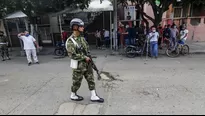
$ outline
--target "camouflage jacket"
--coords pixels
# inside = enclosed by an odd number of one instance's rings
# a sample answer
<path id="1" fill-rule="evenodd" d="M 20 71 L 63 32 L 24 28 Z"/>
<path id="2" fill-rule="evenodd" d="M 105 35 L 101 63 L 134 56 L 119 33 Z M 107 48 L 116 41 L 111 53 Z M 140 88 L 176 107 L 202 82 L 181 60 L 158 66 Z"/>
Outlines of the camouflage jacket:
<path id="1" fill-rule="evenodd" d="M 4 36 L 0 36 L 0 43 L 7 43 L 7 38 Z"/>
<path id="2" fill-rule="evenodd" d="M 0 36 L 0 46 L 5 45 L 7 46 L 6 42 L 7 43 L 8 42 L 6 37 L 4 36 Z M 3 44 L 4 43 L 6 44 Z"/>
<path id="3" fill-rule="evenodd" d="M 88 64 L 86 62 L 86 54 L 84 53 L 82 53 L 84 52 L 77 47 L 80 46 L 88 53 L 89 47 L 88 43 L 86 42 L 84 37 L 80 36 L 76 38 L 72 35 L 67 39 L 66 43 L 66 47 L 68 54 L 71 59 L 78 60 L 78 68 L 75 70 L 82 71 L 86 71 L 88 66 Z M 75 45 L 71 39 L 73 36 L 73 39 L 77 42 L 78 46 Z"/>

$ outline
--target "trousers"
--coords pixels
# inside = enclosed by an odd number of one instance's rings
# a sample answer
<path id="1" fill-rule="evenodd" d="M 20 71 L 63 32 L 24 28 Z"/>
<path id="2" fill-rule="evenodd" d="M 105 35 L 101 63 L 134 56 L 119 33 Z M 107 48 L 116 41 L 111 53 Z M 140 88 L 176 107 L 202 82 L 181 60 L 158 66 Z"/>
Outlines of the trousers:
<path id="1" fill-rule="evenodd" d="M 155 56 L 153 57 L 158 57 L 158 42 L 152 41 L 154 42 L 150 42 L 150 49 L 151 55 L 152 57 Z"/>
<path id="2" fill-rule="evenodd" d="M 95 90 L 95 84 L 94 79 L 93 70 L 89 69 L 91 70 L 81 71 L 79 71 L 73 70 L 73 83 L 71 89 L 72 92 L 75 93 L 78 91 L 81 85 L 83 77 L 85 78 L 88 84 L 89 89 L 90 91 Z"/>
<path id="3" fill-rule="evenodd" d="M 38 58 L 36 53 L 36 49 L 27 49 L 25 50 L 26 54 L 28 63 L 31 63 L 32 62 L 32 58 L 33 56 L 33 59 L 35 63 L 38 62 Z M 32 55 L 32 57 L 30 56 Z"/>
<path id="4" fill-rule="evenodd" d="M 171 48 L 176 48 L 177 44 L 177 38 L 176 37 L 172 37 L 171 40 L 170 44 Z"/>
<path id="5" fill-rule="evenodd" d="M 1 56 L 4 60 L 6 54 L 6 57 L 10 58 L 9 57 L 8 47 L 5 45 L 0 45 L 0 48 Z"/>

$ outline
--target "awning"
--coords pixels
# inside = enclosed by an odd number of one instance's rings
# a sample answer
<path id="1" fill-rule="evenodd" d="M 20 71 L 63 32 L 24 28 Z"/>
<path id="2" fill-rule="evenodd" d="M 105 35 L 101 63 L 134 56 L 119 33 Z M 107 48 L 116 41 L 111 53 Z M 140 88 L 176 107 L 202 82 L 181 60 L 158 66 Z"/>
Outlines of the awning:
<path id="1" fill-rule="evenodd" d="M 15 12 L 6 16 L 4 19 L 11 19 L 22 18 L 26 18 L 28 16 L 26 14 L 21 11 L 16 11 L 18 12 Z"/>
<path id="2" fill-rule="evenodd" d="M 96 12 L 109 11 L 113 11 L 113 7 L 112 3 L 108 0 L 103 0 L 101 4 L 100 1 L 101 0 L 93 0 L 89 5 L 89 7 L 88 8 L 83 10 L 83 12 Z M 77 9 L 76 12 L 78 11 Z M 81 11 L 82 13 L 82 10 Z"/>
<path id="3" fill-rule="evenodd" d="M 51 16 L 56 16 L 66 13 L 72 13 L 87 12 L 98 12 L 109 11 L 113 11 L 113 6 L 112 2 L 111 2 L 108 0 L 103 0 L 101 4 L 100 1 L 101 0 L 92 0 L 90 3 L 88 8 L 83 10 L 82 10 L 79 8 L 75 9 L 77 8 L 73 9 L 74 8 L 68 8 L 62 11 L 55 13 L 51 14 Z"/>

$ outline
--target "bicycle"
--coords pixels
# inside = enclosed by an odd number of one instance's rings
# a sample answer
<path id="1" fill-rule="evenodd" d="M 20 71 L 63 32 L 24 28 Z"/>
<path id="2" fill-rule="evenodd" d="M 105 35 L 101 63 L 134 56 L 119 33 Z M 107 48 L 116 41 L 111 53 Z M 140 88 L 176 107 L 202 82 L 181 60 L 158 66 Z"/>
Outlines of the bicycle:
<path id="1" fill-rule="evenodd" d="M 177 43 L 176 48 L 172 49 L 172 47 L 169 47 L 166 51 L 166 55 L 169 57 L 174 58 L 179 56 L 180 54 L 186 56 L 184 55 L 189 55 L 189 49 L 190 49 L 188 45 L 186 43 L 182 44 L 180 41 L 180 39 Z"/>

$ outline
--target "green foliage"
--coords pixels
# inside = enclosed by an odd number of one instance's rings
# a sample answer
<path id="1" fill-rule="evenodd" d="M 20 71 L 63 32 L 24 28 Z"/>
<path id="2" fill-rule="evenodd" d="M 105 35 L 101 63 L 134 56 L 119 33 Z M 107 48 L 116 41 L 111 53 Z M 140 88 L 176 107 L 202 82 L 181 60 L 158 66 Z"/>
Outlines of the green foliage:
<path id="1" fill-rule="evenodd" d="M 82 9 L 87 8 L 89 3 L 90 3 L 90 0 L 0 0 L 0 18 L 1 18 L 10 13 L 20 10 L 22 11 L 30 17 L 36 16 L 37 15 L 41 15 L 52 12 L 57 12 L 63 10 L 68 7 L 73 7 L 78 6 Z"/>

